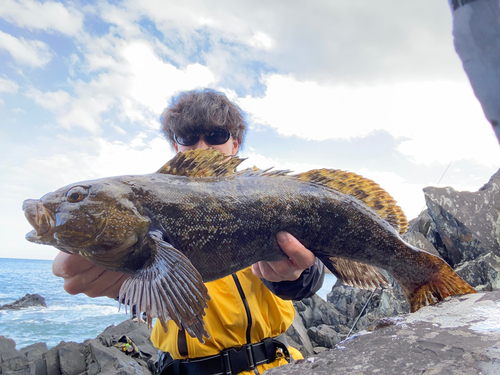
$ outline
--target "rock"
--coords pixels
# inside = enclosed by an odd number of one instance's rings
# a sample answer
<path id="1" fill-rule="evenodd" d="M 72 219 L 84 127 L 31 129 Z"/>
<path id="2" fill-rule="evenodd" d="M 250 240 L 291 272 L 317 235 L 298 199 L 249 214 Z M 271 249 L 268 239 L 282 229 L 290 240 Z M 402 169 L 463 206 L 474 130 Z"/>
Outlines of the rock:
<path id="1" fill-rule="evenodd" d="M 29 361 L 33 361 L 39 359 L 41 359 L 44 353 L 48 351 L 48 347 L 47 347 L 46 343 L 37 343 L 30 345 L 19 350 L 20 353 L 25 355 Z"/>
<path id="2" fill-rule="evenodd" d="M 409 306 L 400 287 L 392 277 L 387 277 L 392 286 L 388 289 L 378 290 L 373 293 L 369 290 L 365 290 L 343 285 L 339 280 L 332 289 L 332 290 L 327 296 L 327 300 L 334 305 L 336 309 L 341 315 L 341 323 L 350 330 L 356 322 L 353 332 L 366 328 L 376 320 L 385 317 L 396 316 L 396 315 L 409 312 Z"/>
<path id="3" fill-rule="evenodd" d="M 18 310 L 22 308 L 25 308 L 37 306 L 47 307 L 46 304 L 45 299 L 41 296 L 37 294 L 27 294 L 21 298 L 10 304 L 7 304 L 0 306 L 0 310 Z"/>
<path id="4" fill-rule="evenodd" d="M 266 371 L 270 375 L 287 374 L 291 375 L 312 374 L 388 374 L 461 374 L 465 375 L 482 374 L 500 374 L 500 322 L 499 318 L 500 300 L 500 291 L 449 298 L 436 305 L 425 307 L 415 313 L 386 319 L 386 323 L 371 332 L 364 331 L 339 344 L 335 349 L 322 352 L 319 355 Z M 389 325 L 387 319 L 392 321 Z"/>
<path id="5" fill-rule="evenodd" d="M 3 336 L 0 336 L 0 363 L 4 360 L 3 358 L 8 355 L 8 356 L 12 355 L 8 353 L 17 353 L 16 347 L 16 343 L 11 339 L 7 338 Z"/>
<path id="6" fill-rule="evenodd" d="M 15 348 L 15 342 L 13 348 L 12 345 L 13 340 L 5 339 L 2 335 L 0 338 L 0 347 L 2 347 L 0 366 L 1 372 L 2 374 L 7 373 L 10 371 L 20 373 L 20 374 L 25 373 L 29 374 L 29 362 L 27 358 L 22 354 L 18 352 Z"/>
<path id="7" fill-rule="evenodd" d="M 149 338 L 152 331 L 145 325 L 128 320 L 118 325 L 109 327 L 95 339 L 87 340 L 83 343 L 65 342 L 63 341 L 49 351 L 45 343 L 37 343 L 18 350 L 15 349 L 16 344 L 13 340 L 0 336 L 0 374 L 60 375 L 94 375 L 98 374 L 107 375 L 132 375 L 139 374 L 150 375 L 151 371 L 149 369 L 157 354 Z M 135 357 L 127 354 L 113 345 L 118 342 L 123 335 L 132 340 L 139 349 L 140 353 Z"/>
<path id="8" fill-rule="evenodd" d="M 486 253 L 492 252 L 500 256 L 500 220 L 499 216 L 500 210 L 500 170 L 477 192 L 457 192 L 452 187 L 442 188 L 428 187 L 423 190 L 428 208 L 428 212 L 432 219 L 434 235 L 432 241 L 443 258 L 453 267 L 465 261 L 473 260 Z"/>
<path id="9" fill-rule="evenodd" d="M 393 284 L 393 288 L 376 291 L 371 297 L 371 291 L 345 286 L 338 280 L 325 300 L 316 295 L 302 300 L 293 302 L 297 313 L 296 317 L 288 333 L 291 339 L 290 344 L 302 352 L 303 356 L 309 356 L 319 347 L 333 348 L 337 343 L 346 338 L 351 331 L 354 333 L 369 326 L 375 321 L 383 317 L 394 316 L 409 311 L 409 306 L 399 286 L 393 279 L 389 278 Z M 304 337 L 307 332 L 308 340 Z M 370 300 L 366 308 L 365 304 Z M 297 321 L 299 316 L 301 320 Z"/>
<path id="10" fill-rule="evenodd" d="M 294 320 L 292 324 L 289 328 L 286 333 L 289 344 L 300 351 L 304 357 L 314 354 L 313 346 L 300 314 L 296 314 Z"/>
<path id="11" fill-rule="evenodd" d="M 85 353 L 85 349 L 84 345 L 78 343 L 70 342 L 65 344 L 58 348 L 60 367 L 61 374 L 66 375 L 77 375 L 85 372 L 86 368 Z"/>
<path id="12" fill-rule="evenodd" d="M 317 345 L 317 347 L 332 348 L 339 343 L 345 338 L 345 335 L 341 335 L 337 333 L 332 326 L 322 324 L 316 327 L 310 327 L 307 332 L 309 336 Z"/>
<path id="13" fill-rule="evenodd" d="M 406 232 L 402 237 L 405 241 L 414 246 L 418 248 L 426 251 L 434 255 L 441 257 L 441 256 L 437 250 L 434 246 L 422 233 L 418 232 Z M 430 221 L 429 224 L 430 226 Z"/>
<path id="14" fill-rule="evenodd" d="M 435 248 L 439 255 L 453 267 L 460 276 L 479 291 L 491 291 L 500 289 L 500 169 L 491 178 L 489 182 L 476 192 L 457 192 L 452 187 L 442 188 L 428 187 L 424 189 L 428 210 L 420 214 L 418 218 L 410 222 L 409 230 L 403 237 L 409 242 L 427 251 L 435 254 Z"/>
<path id="15" fill-rule="evenodd" d="M 478 291 L 492 291 L 500 289 L 500 257 L 492 253 L 487 253 L 471 261 L 465 263 L 457 267 L 455 270 L 460 276 Z"/>
<path id="16" fill-rule="evenodd" d="M 61 375 L 59 357 L 58 353 L 58 349 L 59 348 L 55 347 L 49 350 L 45 353 L 43 355 L 44 360 L 45 358 L 45 362 L 47 373 L 47 374 L 54 375 Z"/>

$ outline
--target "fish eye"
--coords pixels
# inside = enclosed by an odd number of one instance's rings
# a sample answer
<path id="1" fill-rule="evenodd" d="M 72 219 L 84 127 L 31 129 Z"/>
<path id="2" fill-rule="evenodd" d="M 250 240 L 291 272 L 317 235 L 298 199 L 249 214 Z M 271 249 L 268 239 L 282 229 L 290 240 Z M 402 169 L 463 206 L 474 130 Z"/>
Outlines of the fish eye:
<path id="1" fill-rule="evenodd" d="M 88 188 L 87 188 L 80 186 L 76 186 L 78 187 L 71 188 L 66 195 L 68 202 L 72 203 L 76 203 L 82 201 L 88 194 Z"/>

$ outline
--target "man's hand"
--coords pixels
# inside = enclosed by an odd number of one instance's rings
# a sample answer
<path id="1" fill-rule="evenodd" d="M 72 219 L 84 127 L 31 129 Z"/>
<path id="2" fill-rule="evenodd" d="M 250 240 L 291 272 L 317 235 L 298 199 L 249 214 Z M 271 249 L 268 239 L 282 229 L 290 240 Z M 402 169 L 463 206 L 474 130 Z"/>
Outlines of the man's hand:
<path id="1" fill-rule="evenodd" d="M 304 270 L 307 269 L 313 265 L 315 261 L 315 255 L 301 244 L 297 239 L 287 232 L 279 232 L 277 235 L 277 242 L 281 248 L 290 259 L 271 262 L 262 261 L 252 265 L 252 270 L 255 276 L 272 282 L 291 281 L 298 279 Z"/>
<path id="2" fill-rule="evenodd" d="M 90 297 L 95 297 L 106 296 L 112 298 L 118 297 L 120 288 L 123 282 L 130 276 L 122 273 L 109 271 L 95 265 L 78 255 L 64 253 L 60 252 L 54 260 L 52 267 L 54 275 L 64 279 L 64 288 L 68 294 L 73 294 L 83 293 Z"/>

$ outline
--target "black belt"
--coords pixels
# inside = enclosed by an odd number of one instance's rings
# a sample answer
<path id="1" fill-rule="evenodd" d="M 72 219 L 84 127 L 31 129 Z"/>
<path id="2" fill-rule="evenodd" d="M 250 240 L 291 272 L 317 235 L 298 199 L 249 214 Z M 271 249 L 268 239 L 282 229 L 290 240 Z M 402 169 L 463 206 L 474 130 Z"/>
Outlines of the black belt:
<path id="1" fill-rule="evenodd" d="M 281 354 L 289 361 L 290 357 L 286 340 L 285 333 L 273 338 L 267 338 L 258 343 L 252 344 L 247 344 L 239 348 L 232 348 L 223 350 L 220 354 L 212 356 L 182 360 L 173 360 L 169 353 L 159 352 L 159 356 L 156 366 L 156 375 L 234 375 L 244 371 L 250 371 L 260 364 L 274 362 Z"/>

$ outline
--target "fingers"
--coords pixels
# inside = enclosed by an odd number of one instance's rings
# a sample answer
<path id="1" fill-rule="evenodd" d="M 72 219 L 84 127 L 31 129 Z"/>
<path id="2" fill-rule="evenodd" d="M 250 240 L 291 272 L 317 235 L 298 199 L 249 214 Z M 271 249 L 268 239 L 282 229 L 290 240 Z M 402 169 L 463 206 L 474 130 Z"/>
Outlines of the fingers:
<path id="1" fill-rule="evenodd" d="M 291 260 L 284 260 L 269 262 L 262 261 L 252 265 L 252 271 L 257 277 L 265 279 L 272 282 L 291 281 L 295 280 L 300 277 L 303 270 L 302 269 L 298 269 L 296 265 L 295 266 Z"/>
<path id="2" fill-rule="evenodd" d="M 307 269 L 313 265 L 315 261 L 315 255 L 301 244 L 297 239 L 287 232 L 279 232 L 277 235 L 278 244 L 289 258 L 289 259 L 271 262 L 266 262 L 262 261 L 252 265 L 252 271 L 257 277 L 265 279 L 272 282 L 291 281 L 298 279 L 304 270 Z"/>
<path id="3" fill-rule="evenodd" d="M 306 248 L 294 237 L 290 233 L 284 232 L 279 232 L 277 235 L 277 239 L 278 243 L 281 248 L 285 253 L 295 264 L 298 268 L 304 270 L 310 267 L 314 264 L 316 256 L 311 251 Z"/>
<path id="4" fill-rule="evenodd" d="M 70 294 L 84 293 L 90 297 L 106 296 L 112 298 L 118 297 L 120 288 L 128 275 L 117 272 L 108 271 L 91 263 L 79 255 L 60 253 L 56 257 L 53 263 L 53 274 L 64 279 L 64 289 Z"/>
<path id="5" fill-rule="evenodd" d="M 59 252 L 59 253 L 55 258 L 52 265 L 52 270 L 55 276 L 65 278 L 69 278 L 77 275 L 89 269 L 94 266 L 93 264 L 82 257 L 78 255 L 72 254 L 68 254 L 63 252 Z"/>

